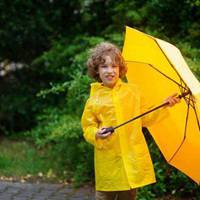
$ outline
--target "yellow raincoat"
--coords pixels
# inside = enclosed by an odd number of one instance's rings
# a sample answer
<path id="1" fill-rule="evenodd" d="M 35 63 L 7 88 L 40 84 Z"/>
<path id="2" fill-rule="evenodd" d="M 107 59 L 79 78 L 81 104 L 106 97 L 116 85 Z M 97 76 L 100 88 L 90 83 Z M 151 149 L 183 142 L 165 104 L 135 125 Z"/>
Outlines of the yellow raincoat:
<path id="1" fill-rule="evenodd" d="M 148 109 L 147 106 L 140 97 L 141 96 L 139 91 L 135 85 L 123 82 L 119 79 L 114 88 L 111 88 L 104 86 L 100 83 L 91 83 L 91 89 L 90 96 L 86 103 L 82 118 L 82 125 L 85 139 L 95 147 L 94 155 L 95 157 L 95 172 L 96 190 L 103 191 L 112 191 L 127 190 L 149 184 L 155 182 L 155 177 L 152 163 L 146 142 L 142 132 L 142 126 L 148 126 L 158 118 L 158 112 L 153 112 L 153 113 L 117 129 L 115 131 L 112 135 L 105 139 L 95 139 L 95 134 L 99 128 L 105 127 L 116 126 L 131 118 L 140 114 Z"/>

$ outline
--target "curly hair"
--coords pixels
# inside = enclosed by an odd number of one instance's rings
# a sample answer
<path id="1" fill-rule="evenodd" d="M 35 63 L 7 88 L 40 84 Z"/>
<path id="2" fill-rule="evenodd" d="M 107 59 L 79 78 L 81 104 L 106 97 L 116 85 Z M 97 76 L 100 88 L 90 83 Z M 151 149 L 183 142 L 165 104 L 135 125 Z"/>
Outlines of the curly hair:
<path id="1" fill-rule="evenodd" d="M 124 60 L 122 56 L 121 52 L 117 46 L 111 43 L 107 42 L 103 42 L 101 43 L 96 45 L 94 48 L 90 49 L 89 56 L 87 63 L 88 75 L 92 78 L 93 78 L 99 82 L 101 82 L 101 80 L 98 73 L 98 67 L 99 65 L 103 65 L 105 62 L 105 56 L 109 55 L 111 58 L 115 66 L 119 66 L 119 77 L 122 78 L 124 77 L 127 71 L 127 68 Z"/>

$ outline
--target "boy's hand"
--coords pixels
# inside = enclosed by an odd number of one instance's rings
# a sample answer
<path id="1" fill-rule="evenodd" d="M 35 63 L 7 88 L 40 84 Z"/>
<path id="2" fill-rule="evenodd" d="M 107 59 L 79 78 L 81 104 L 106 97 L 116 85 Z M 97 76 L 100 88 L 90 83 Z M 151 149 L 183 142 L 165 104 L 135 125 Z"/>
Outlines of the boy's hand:
<path id="1" fill-rule="evenodd" d="M 164 104 L 166 102 L 170 103 L 167 105 L 165 106 L 171 107 L 175 105 L 176 103 L 180 103 L 181 99 L 177 96 L 178 94 L 179 93 L 175 93 L 173 94 L 167 98 L 165 99 Z"/>
<path id="2" fill-rule="evenodd" d="M 103 131 L 107 128 L 102 128 L 98 130 L 95 136 L 97 140 L 98 138 L 103 139 L 104 139 L 111 135 L 113 133 L 111 132 L 110 132 L 103 134 Z"/>

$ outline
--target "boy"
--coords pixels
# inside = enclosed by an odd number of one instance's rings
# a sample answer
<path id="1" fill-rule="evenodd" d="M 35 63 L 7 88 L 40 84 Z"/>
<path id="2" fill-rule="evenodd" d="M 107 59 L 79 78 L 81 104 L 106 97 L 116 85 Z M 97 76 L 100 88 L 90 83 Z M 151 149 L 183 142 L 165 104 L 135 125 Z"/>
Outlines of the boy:
<path id="1" fill-rule="evenodd" d="M 153 166 L 145 140 L 142 131 L 142 126 L 148 126 L 152 123 L 155 122 L 159 112 L 155 112 L 117 129 L 114 133 L 109 132 L 105 134 L 102 134 L 105 128 L 111 126 L 113 127 L 129 119 L 142 113 L 148 109 L 144 103 L 144 101 L 141 97 L 140 92 L 137 87 L 133 84 L 122 82 L 121 79 L 125 76 L 127 69 L 123 58 L 119 49 L 111 43 L 104 42 L 99 44 L 91 50 L 91 53 L 87 63 L 88 71 L 89 75 L 98 81 L 98 82 L 91 84 L 90 96 L 86 103 L 82 118 L 82 124 L 85 140 L 94 145 L 95 155 L 95 171 L 96 193 L 96 200 L 134 200 L 136 197 L 136 188 L 155 182 L 155 178 Z M 174 94 L 166 99 L 165 101 L 169 102 L 169 106 L 172 106 L 181 100 L 175 96 L 178 94 Z"/>

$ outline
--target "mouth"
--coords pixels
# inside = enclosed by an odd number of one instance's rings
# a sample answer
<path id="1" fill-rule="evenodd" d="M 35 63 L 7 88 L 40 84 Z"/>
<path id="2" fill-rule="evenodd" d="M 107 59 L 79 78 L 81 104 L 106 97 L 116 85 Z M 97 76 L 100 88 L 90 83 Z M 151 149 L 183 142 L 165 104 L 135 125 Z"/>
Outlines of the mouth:
<path id="1" fill-rule="evenodd" d="M 107 78 L 105 79 L 109 80 L 113 80 L 115 76 L 111 75 L 109 75 L 105 77 Z"/>

